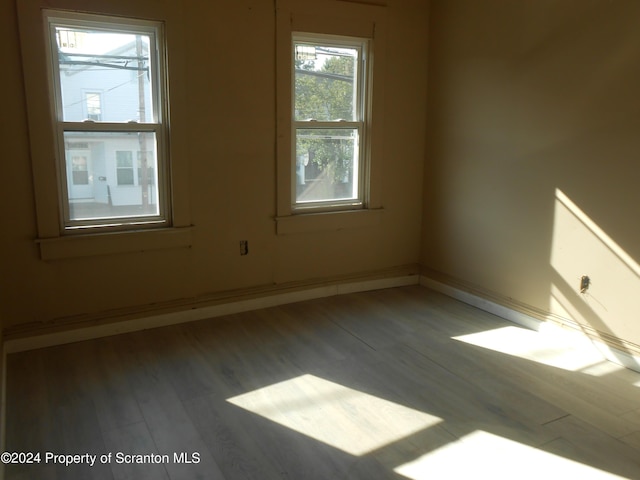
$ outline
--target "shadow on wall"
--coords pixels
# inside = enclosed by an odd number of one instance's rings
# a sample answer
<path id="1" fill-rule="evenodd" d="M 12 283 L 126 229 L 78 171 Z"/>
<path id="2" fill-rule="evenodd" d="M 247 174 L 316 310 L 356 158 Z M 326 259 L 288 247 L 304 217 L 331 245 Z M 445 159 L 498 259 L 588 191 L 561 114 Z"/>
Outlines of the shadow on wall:
<path id="1" fill-rule="evenodd" d="M 640 312 L 640 265 L 560 189 L 556 189 L 555 198 L 554 224 L 551 254 L 552 277 L 550 307 L 552 313 L 574 320 L 583 332 L 615 347 L 625 353 L 638 355 L 640 347 L 620 339 L 622 338 L 640 338 L 637 331 L 633 337 L 629 337 L 629 332 L 622 333 L 612 330 L 611 325 L 624 325 L 633 328 L 632 316 Z M 578 293 L 582 276 L 589 276 L 589 287 L 583 293 Z"/>

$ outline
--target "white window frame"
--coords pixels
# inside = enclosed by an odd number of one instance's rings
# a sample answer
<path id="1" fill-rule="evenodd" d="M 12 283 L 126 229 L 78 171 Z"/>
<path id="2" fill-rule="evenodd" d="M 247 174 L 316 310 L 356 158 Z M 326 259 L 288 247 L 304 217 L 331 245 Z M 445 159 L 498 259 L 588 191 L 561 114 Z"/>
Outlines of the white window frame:
<path id="1" fill-rule="evenodd" d="M 60 229 L 63 234 L 118 230 L 138 230 L 142 228 L 167 227 L 171 225 L 170 198 L 168 175 L 167 146 L 168 132 L 166 122 L 168 107 L 166 102 L 167 96 L 165 80 L 167 68 L 165 59 L 163 23 L 129 18 L 43 9 L 48 67 L 49 93 L 52 104 L 54 136 L 58 177 L 58 196 L 61 222 Z M 80 122 L 64 121 L 60 80 L 55 31 L 55 27 L 71 27 L 122 33 L 146 35 L 150 37 L 150 60 L 151 98 L 153 115 L 150 122 Z M 157 147 L 158 193 L 159 214 L 155 215 L 79 220 L 70 218 L 69 197 L 67 183 L 64 137 L 64 132 L 111 133 L 155 133 Z"/>
<path id="2" fill-rule="evenodd" d="M 276 175 L 277 188 L 275 224 L 277 235 L 313 234 L 317 232 L 338 231 L 373 227 L 381 224 L 383 216 L 383 165 L 385 161 L 384 138 L 384 101 L 386 52 L 387 46 L 387 8 L 383 5 L 377 5 L 361 2 L 338 2 L 327 0 L 315 0 L 311 2 L 291 2 L 283 0 L 276 0 Z M 366 166 L 362 171 L 362 193 L 363 203 L 359 205 L 319 205 L 312 208 L 294 208 L 296 193 L 292 186 L 294 147 L 292 128 L 293 111 L 292 76 L 293 69 L 292 40 L 294 35 L 302 33 L 323 38 L 330 36 L 368 40 L 366 100 L 365 133 L 364 143 Z"/>
<path id="3" fill-rule="evenodd" d="M 371 122 L 370 115 L 370 90 L 372 71 L 369 66 L 372 47 L 372 39 L 347 36 L 302 32 L 293 32 L 291 44 L 291 109 L 291 209 L 293 213 L 352 210 L 367 208 L 369 196 L 368 176 L 370 151 L 368 126 Z M 358 51 L 355 75 L 354 119 L 350 121 L 339 120 L 325 121 L 318 121 L 314 119 L 295 120 L 295 59 L 296 45 L 300 43 L 340 48 L 350 48 Z M 296 172 L 297 164 L 296 153 L 297 129 L 313 130 L 317 129 L 356 130 L 358 144 L 354 160 L 353 182 L 357 193 L 352 198 L 342 199 L 331 199 L 312 201 L 296 201 Z"/>

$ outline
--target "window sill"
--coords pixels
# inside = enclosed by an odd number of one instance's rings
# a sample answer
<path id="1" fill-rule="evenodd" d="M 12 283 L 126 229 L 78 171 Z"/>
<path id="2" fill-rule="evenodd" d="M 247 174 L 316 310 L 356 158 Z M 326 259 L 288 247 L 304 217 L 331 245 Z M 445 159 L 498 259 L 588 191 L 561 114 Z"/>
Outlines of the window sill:
<path id="1" fill-rule="evenodd" d="M 308 213 L 276 217 L 276 227 L 278 235 L 284 235 L 302 233 L 308 233 L 326 231 L 335 231 L 356 228 L 372 227 L 380 224 L 380 220 L 383 210 L 381 207 L 376 209 L 367 209 L 336 212 Z"/>
<path id="2" fill-rule="evenodd" d="M 71 236 L 41 239 L 37 239 L 42 260 L 56 260 L 70 258 L 126 253 L 141 252 L 153 250 L 190 247 L 192 243 L 192 233 L 193 227 L 175 227 L 152 230 L 142 230 L 123 232 L 114 232 Z"/>

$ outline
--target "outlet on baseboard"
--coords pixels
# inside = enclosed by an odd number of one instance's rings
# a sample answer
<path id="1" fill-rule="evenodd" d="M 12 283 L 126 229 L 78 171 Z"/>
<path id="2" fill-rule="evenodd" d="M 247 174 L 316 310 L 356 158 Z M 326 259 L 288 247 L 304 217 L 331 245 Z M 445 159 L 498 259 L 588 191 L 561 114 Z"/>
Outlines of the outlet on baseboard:
<path id="1" fill-rule="evenodd" d="M 240 240 L 240 255 L 248 255 L 249 251 L 248 246 L 248 240 Z"/>

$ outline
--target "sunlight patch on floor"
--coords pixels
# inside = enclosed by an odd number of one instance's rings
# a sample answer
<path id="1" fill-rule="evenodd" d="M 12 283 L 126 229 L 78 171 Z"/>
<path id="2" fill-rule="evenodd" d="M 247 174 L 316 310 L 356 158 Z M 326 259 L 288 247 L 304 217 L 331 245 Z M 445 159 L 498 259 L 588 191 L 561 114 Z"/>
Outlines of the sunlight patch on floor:
<path id="1" fill-rule="evenodd" d="M 413 480 L 429 480 L 441 478 L 461 479 L 484 478 L 495 480 L 531 479 L 539 480 L 544 478 L 589 480 L 618 479 L 624 478 L 541 450 L 482 431 L 476 431 L 455 442 L 442 447 L 394 469 L 395 472 Z"/>
<path id="2" fill-rule="evenodd" d="M 588 375 L 595 376 L 599 377 L 608 375 L 612 373 L 624 370 L 624 367 L 607 360 L 602 362 L 586 367 L 580 370 L 580 372 Z"/>
<path id="3" fill-rule="evenodd" d="M 231 398 L 226 401 L 307 436 L 353 455 L 360 456 L 406 437 L 441 422 L 439 418 L 315 376 L 307 374 Z"/>
<path id="4" fill-rule="evenodd" d="M 508 326 L 492 330 L 453 337 L 456 340 L 543 364 L 570 371 L 580 371 L 588 373 L 590 368 L 604 363 L 606 358 L 587 340 L 582 340 L 575 335 L 561 334 L 556 331 L 540 332 L 514 326 Z"/>

